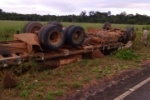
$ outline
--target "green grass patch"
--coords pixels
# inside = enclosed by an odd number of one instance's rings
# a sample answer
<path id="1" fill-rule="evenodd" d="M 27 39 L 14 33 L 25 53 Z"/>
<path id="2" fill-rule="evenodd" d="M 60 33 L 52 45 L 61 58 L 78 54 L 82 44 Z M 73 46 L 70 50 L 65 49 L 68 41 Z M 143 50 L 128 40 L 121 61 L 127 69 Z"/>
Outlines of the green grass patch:
<path id="1" fill-rule="evenodd" d="M 26 99 L 27 99 L 30 93 L 30 91 L 28 90 L 24 90 L 20 92 L 19 95 L 20 96 Z"/>
<path id="2" fill-rule="evenodd" d="M 92 79 L 88 77 L 85 77 L 83 80 L 83 82 L 87 83 L 88 82 Z"/>
<path id="3" fill-rule="evenodd" d="M 48 93 L 46 95 L 45 100 L 55 100 L 56 95 L 57 96 L 61 96 L 65 93 L 64 92 L 63 90 L 59 90 L 55 91 L 48 91 Z"/>
<path id="4" fill-rule="evenodd" d="M 73 90 L 74 89 L 78 89 L 82 87 L 82 83 L 76 82 L 75 81 L 72 85 Z"/>
<path id="5" fill-rule="evenodd" d="M 56 83 L 55 86 L 59 88 L 61 88 L 69 86 L 70 85 L 66 82 L 58 82 L 60 83 Z"/>
<path id="6" fill-rule="evenodd" d="M 137 59 L 138 57 L 138 55 L 134 53 L 135 52 L 131 49 L 123 49 L 119 50 L 116 54 L 116 57 L 123 60 L 128 60 Z"/>

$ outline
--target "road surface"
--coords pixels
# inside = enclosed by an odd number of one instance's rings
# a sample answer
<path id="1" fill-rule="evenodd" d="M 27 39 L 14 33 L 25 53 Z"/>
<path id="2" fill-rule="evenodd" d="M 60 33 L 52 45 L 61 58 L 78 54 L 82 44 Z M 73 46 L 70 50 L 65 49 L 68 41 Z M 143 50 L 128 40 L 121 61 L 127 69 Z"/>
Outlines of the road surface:
<path id="1" fill-rule="evenodd" d="M 99 92 L 94 95 L 88 97 L 86 100 L 150 100 L 150 77 L 149 79 L 150 75 L 150 70 L 146 70 L 142 72 L 137 74 L 137 75 L 131 77 L 126 80 L 124 80 L 115 85 L 110 88 L 107 88 L 103 91 L 105 92 Z"/>

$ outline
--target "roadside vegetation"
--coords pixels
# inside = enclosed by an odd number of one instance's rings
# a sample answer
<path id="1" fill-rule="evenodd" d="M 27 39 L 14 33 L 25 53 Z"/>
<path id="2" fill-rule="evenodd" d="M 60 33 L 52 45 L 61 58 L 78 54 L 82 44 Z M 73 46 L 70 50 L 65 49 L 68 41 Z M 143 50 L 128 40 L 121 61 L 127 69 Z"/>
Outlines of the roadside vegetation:
<path id="1" fill-rule="evenodd" d="M 8 69 L 4 69 L 0 71 L 0 94 L 1 100 L 55 100 L 55 99 L 60 97 L 67 93 L 68 91 L 72 91 L 77 92 L 86 87 L 86 85 L 93 82 L 94 81 L 99 81 L 104 78 L 109 77 L 113 77 L 111 76 L 116 75 L 126 70 L 136 69 L 140 69 L 140 68 L 142 61 L 150 59 L 150 46 L 146 47 L 146 48 L 142 45 L 141 41 L 142 27 L 146 27 L 150 33 L 150 26 L 146 25 L 131 25 L 135 27 L 134 28 L 137 34 L 137 36 L 134 43 L 132 48 L 127 50 L 125 49 L 117 51 L 114 52 L 100 59 L 84 59 L 80 61 L 72 63 L 68 65 L 60 67 L 55 69 L 42 71 L 43 72 L 39 72 L 38 69 L 43 66 L 43 64 L 32 61 L 19 66 L 13 66 L 12 68 Z M 13 35 L 18 29 L 21 33 L 26 22 L 20 21 L 0 21 L 0 41 L 9 40 L 13 40 Z M 3 85 L 4 81 L 4 77 L 8 72 L 14 74 L 14 78 L 17 80 L 17 84 L 15 88 L 5 89 Z M 103 24 L 85 23 L 63 23 L 64 26 L 67 26 L 73 24 L 82 26 L 86 29 L 90 27 L 101 28 Z M 112 27 L 121 28 L 121 29 L 125 29 L 130 25 L 121 24 L 112 24 Z M 150 42 L 150 37 L 148 37 L 148 45 Z M 45 24 L 48 22 L 43 22 L 41 23 Z M 27 69 L 27 71 L 23 71 L 23 69 Z"/>

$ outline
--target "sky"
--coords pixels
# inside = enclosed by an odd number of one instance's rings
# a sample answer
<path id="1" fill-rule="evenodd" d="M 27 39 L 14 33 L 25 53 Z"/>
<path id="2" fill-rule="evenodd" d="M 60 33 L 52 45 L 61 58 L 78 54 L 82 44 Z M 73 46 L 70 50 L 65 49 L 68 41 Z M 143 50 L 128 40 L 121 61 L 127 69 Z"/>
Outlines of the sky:
<path id="1" fill-rule="evenodd" d="M 117 0 L 0 0 L 0 9 L 1 9 L 6 12 L 12 12 L 24 14 L 33 14 L 48 15 L 46 14 L 53 15 L 70 15 L 75 14 L 73 15 L 78 15 L 82 12 L 80 11 L 86 11 L 88 15 L 89 10 L 90 11 L 94 11 L 105 12 L 111 11 L 111 15 L 115 15 L 125 11 L 128 14 L 133 14 L 135 15 L 137 13 L 142 15 L 146 15 L 150 16 L 150 0 L 123 0 L 125 1 Z"/>

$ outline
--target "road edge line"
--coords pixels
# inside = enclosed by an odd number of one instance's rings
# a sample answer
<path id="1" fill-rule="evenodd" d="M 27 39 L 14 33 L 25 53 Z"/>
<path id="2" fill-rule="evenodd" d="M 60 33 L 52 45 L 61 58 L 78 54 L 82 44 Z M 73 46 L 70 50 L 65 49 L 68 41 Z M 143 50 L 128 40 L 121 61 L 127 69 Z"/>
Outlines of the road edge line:
<path id="1" fill-rule="evenodd" d="M 115 98 L 114 100 L 122 100 L 127 96 L 139 88 L 145 84 L 150 81 L 150 77 L 146 79 L 132 88 L 131 88 L 127 91 L 125 92 L 121 95 Z"/>

